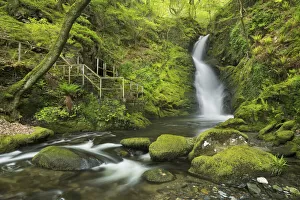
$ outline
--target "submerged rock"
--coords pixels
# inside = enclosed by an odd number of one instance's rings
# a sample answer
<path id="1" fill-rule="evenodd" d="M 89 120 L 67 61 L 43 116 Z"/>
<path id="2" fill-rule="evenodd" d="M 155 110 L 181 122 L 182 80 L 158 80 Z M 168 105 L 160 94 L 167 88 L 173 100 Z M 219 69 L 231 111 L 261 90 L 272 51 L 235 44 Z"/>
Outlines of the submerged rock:
<path id="1" fill-rule="evenodd" d="M 193 174 L 209 178 L 214 181 L 219 182 L 230 180 L 237 181 L 241 180 L 244 176 L 250 176 L 268 173 L 271 174 L 274 170 L 275 165 L 274 156 L 271 154 L 255 148 L 244 145 L 231 147 L 215 155 L 211 156 L 200 156 L 193 159 L 191 165 L 189 172 Z"/>
<path id="2" fill-rule="evenodd" d="M 101 161 L 97 158 L 90 155 L 86 155 L 86 154 L 77 150 L 54 146 L 50 146 L 41 150 L 38 154 L 34 156 L 32 160 L 33 164 L 39 167 L 55 170 L 60 170 L 64 171 L 73 170 L 80 170 L 89 169 L 93 167 L 97 166 L 103 163 L 102 161 Z"/>
<path id="3" fill-rule="evenodd" d="M 182 136 L 178 136 L 169 134 L 164 134 L 160 136 L 159 136 L 156 141 L 151 144 L 149 148 L 149 152 L 152 160 L 159 161 L 169 161 L 182 156 L 186 156 L 191 150 L 193 145 L 190 144 L 192 143 L 190 138 L 186 138 Z"/>
<path id="4" fill-rule="evenodd" d="M 250 193 L 251 193 L 255 195 L 259 195 L 261 193 L 261 189 L 255 184 L 251 183 L 247 183 L 247 187 Z"/>
<path id="5" fill-rule="evenodd" d="M 164 169 L 152 169 L 145 172 L 144 171 L 143 178 L 150 182 L 157 183 L 161 183 L 168 182 L 174 180 L 175 180 L 175 176 L 171 173 L 168 171 Z"/>
<path id="6" fill-rule="evenodd" d="M 119 142 L 124 146 L 124 147 L 136 149 L 143 150 L 148 150 L 151 143 L 150 139 L 148 138 L 126 138 L 128 139 L 124 139 Z"/>
<path id="7" fill-rule="evenodd" d="M 189 159 L 191 160 L 195 157 L 202 155 L 213 155 L 231 146 L 239 145 L 243 144 L 247 144 L 248 136 L 234 129 L 222 129 L 212 128 L 202 133 L 197 137 L 196 142 L 196 143 L 193 148 L 189 155 Z"/>

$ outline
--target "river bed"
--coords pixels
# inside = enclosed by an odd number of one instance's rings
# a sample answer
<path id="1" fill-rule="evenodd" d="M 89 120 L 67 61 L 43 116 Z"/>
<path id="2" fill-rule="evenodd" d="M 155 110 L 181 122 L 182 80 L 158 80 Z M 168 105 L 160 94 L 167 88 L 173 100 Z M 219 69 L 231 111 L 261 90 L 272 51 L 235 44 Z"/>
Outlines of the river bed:
<path id="1" fill-rule="evenodd" d="M 210 119 L 199 116 L 189 116 L 191 117 L 170 118 L 154 120 L 152 125 L 145 129 L 126 131 L 75 133 L 64 135 L 58 135 L 54 138 L 44 143 L 25 147 L 13 152 L 0 155 L 0 199 L 3 200 L 77 200 L 91 200 L 98 199 L 109 200 L 172 199 L 176 200 L 185 199 L 203 199 L 207 200 L 214 199 L 274 199 L 291 198 L 288 193 L 286 194 L 271 195 L 266 192 L 262 191 L 260 198 L 253 197 L 243 185 L 239 187 L 234 187 L 223 184 L 217 184 L 192 176 L 187 173 L 189 166 L 189 162 L 184 159 L 180 159 L 173 162 L 168 162 L 160 163 L 151 161 L 149 154 L 138 151 L 130 151 L 130 156 L 125 158 L 120 157 L 120 152 L 123 148 L 120 144 L 120 139 L 131 137 L 150 137 L 153 141 L 161 134 L 166 133 L 191 137 L 197 136 L 198 134 L 224 120 L 225 119 Z M 103 156 L 107 158 L 107 162 L 90 170 L 76 171 L 54 171 L 35 167 L 31 162 L 31 158 L 35 155 L 43 148 L 50 145 L 63 146 L 69 148 L 74 148 L 94 154 Z M 142 174 L 147 170 L 153 168 L 164 168 L 175 174 L 176 180 L 168 183 L 160 184 L 152 184 L 147 182 L 141 178 Z M 299 187 L 300 174 L 298 165 L 295 160 L 291 160 L 292 168 L 291 173 L 270 179 L 273 183 L 282 187 L 287 186 Z M 267 187 L 265 191 L 270 191 Z"/>

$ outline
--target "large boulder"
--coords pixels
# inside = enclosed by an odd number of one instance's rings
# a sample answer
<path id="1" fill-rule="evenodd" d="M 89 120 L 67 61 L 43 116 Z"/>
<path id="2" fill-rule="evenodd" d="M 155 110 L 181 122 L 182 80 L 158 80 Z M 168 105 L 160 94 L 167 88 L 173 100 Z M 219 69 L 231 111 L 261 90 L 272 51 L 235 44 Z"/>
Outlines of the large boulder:
<path id="1" fill-rule="evenodd" d="M 237 181 L 243 178 L 247 177 L 263 175 L 267 174 L 271 174 L 282 170 L 280 165 L 276 162 L 278 158 L 271 154 L 263 151 L 259 149 L 245 145 L 241 145 L 237 146 L 234 146 L 227 149 L 212 156 L 200 156 L 193 159 L 191 165 L 189 172 L 193 174 L 208 178 L 216 182 L 231 181 Z"/>
<path id="2" fill-rule="evenodd" d="M 164 134 L 160 136 L 159 136 L 156 141 L 151 144 L 149 148 L 149 152 L 152 160 L 157 161 L 169 161 L 179 157 L 185 156 L 190 152 L 193 147 L 193 143 L 191 138 L 186 138 L 182 136 L 178 136 L 169 134 Z"/>
<path id="3" fill-rule="evenodd" d="M 202 133 L 197 137 L 196 142 L 192 150 L 189 155 L 189 159 L 191 160 L 195 157 L 202 155 L 213 155 L 231 146 L 245 144 L 247 144 L 248 136 L 234 129 L 226 129 L 212 128 Z"/>
<path id="4" fill-rule="evenodd" d="M 136 149 L 141 150 L 148 150 L 151 143 L 150 139 L 148 138 L 127 138 L 120 141 L 120 142 L 124 147 Z"/>
<path id="5" fill-rule="evenodd" d="M 97 166 L 103 163 L 102 161 L 95 157 L 74 149 L 70 149 L 62 147 L 54 146 L 50 146 L 41 150 L 38 154 L 34 156 L 32 160 L 33 164 L 39 167 L 41 167 L 54 170 L 60 170 L 64 171 L 73 170 L 80 170 L 89 169 L 93 167 Z"/>

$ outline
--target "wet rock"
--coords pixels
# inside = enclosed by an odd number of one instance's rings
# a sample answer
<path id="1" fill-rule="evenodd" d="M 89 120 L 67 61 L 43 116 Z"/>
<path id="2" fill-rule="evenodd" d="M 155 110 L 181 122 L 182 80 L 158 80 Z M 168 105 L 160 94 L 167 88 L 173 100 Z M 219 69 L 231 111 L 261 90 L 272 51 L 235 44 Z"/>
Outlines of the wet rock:
<path id="1" fill-rule="evenodd" d="M 291 194 L 299 196 L 300 194 L 299 190 L 296 188 L 287 186 L 283 189 L 286 191 L 290 192 Z"/>
<path id="2" fill-rule="evenodd" d="M 89 169 L 93 167 L 97 166 L 103 163 L 101 160 L 95 157 L 74 149 L 68 149 L 63 147 L 51 146 L 50 146 L 43 149 L 35 156 L 34 156 L 32 160 L 33 164 L 39 167 L 56 170 L 61 170 L 65 171 L 70 170 L 78 170 Z"/>
<path id="3" fill-rule="evenodd" d="M 188 142 L 187 138 L 183 137 L 184 136 L 179 136 L 168 134 L 164 134 L 160 136 L 159 136 L 156 141 L 151 144 L 149 148 L 149 152 L 152 160 L 157 161 L 169 161 L 179 157 L 186 156 L 191 150 L 192 146 L 190 145 L 190 141 Z"/>
<path id="4" fill-rule="evenodd" d="M 228 196 L 225 192 L 221 191 L 218 191 L 218 193 L 221 197 L 222 198 L 227 198 Z"/>
<path id="5" fill-rule="evenodd" d="M 257 180 L 258 183 L 264 184 L 268 184 L 268 182 L 266 178 L 262 177 L 258 177 Z"/>
<path id="6" fill-rule="evenodd" d="M 290 142 L 285 143 L 287 144 L 281 145 L 277 147 L 272 148 L 272 152 L 275 156 L 276 155 L 287 157 L 291 157 L 295 155 L 298 149 L 298 145 L 292 141 L 288 141 Z"/>
<path id="7" fill-rule="evenodd" d="M 120 141 L 120 142 L 124 147 L 136 149 L 148 151 L 149 145 L 150 147 L 151 142 L 149 138 L 127 138 Z"/>
<path id="8" fill-rule="evenodd" d="M 273 170 L 274 162 L 274 156 L 271 154 L 255 148 L 244 145 L 231 147 L 213 156 L 200 156 L 193 159 L 191 165 L 189 172 L 196 175 L 212 179 L 213 181 L 220 182 L 233 180 L 238 183 L 246 174 L 248 178 L 249 177 L 263 173 L 267 173 L 271 174 Z"/>
<path id="9" fill-rule="evenodd" d="M 251 183 L 247 183 L 247 187 L 250 193 L 251 193 L 255 195 L 259 195 L 261 193 L 261 189 L 255 184 Z"/>
<path id="10" fill-rule="evenodd" d="M 164 169 L 152 169 L 147 171 L 143 173 L 143 178 L 150 182 L 157 183 L 162 183 L 169 182 L 175 180 L 175 176 L 170 172 Z"/>
<path id="11" fill-rule="evenodd" d="M 234 129 L 222 129 L 212 128 L 202 133 L 197 137 L 196 142 L 192 151 L 190 152 L 189 157 L 190 160 L 200 155 L 213 155 L 226 149 L 231 146 L 234 146 L 243 144 L 247 144 L 248 136 Z"/>
<path id="12" fill-rule="evenodd" d="M 283 190 L 280 186 L 276 185 L 274 185 L 273 184 L 272 189 L 279 192 L 283 192 Z"/>
<path id="13" fill-rule="evenodd" d="M 246 123 L 243 119 L 239 118 L 231 118 L 227 120 L 226 121 L 219 124 L 218 125 L 217 127 L 220 128 L 233 128 L 238 130 L 242 129 L 240 128 L 244 126 L 242 125 L 246 125 Z"/>

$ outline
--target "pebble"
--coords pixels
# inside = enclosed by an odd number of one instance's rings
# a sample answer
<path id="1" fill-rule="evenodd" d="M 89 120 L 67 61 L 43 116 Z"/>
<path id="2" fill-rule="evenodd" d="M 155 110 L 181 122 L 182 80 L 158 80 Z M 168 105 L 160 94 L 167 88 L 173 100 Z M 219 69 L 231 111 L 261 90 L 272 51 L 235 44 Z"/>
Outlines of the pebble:
<path id="1" fill-rule="evenodd" d="M 292 194 L 296 195 L 300 195 L 300 194 L 299 190 L 293 187 L 292 187 L 287 186 L 283 189 L 291 193 Z"/>
<path id="2" fill-rule="evenodd" d="M 247 187 L 250 193 L 259 194 L 261 193 L 261 189 L 255 184 L 251 183 L 247 183 Z"/>
<path id="3" fill-rule="evenodd" d="M 283 190 L 282 188 L 277 185 L 273 185 L 272 188 L 277 191 L 280 192 L 284 191 Z"/>
<path id="4" fill-rule="evenodd" d="M 222 191 L 218 191 L 218 192 L 220 196 L 225 198 L 229 196 L 224 192 Z"/>
<path id="5" fill-rule="evenodd" d="M 262 177 L 258 177 L 257 180 L 258 183 L 264 184 L 268 184 L 268 182 L 266 178 Z"/>

